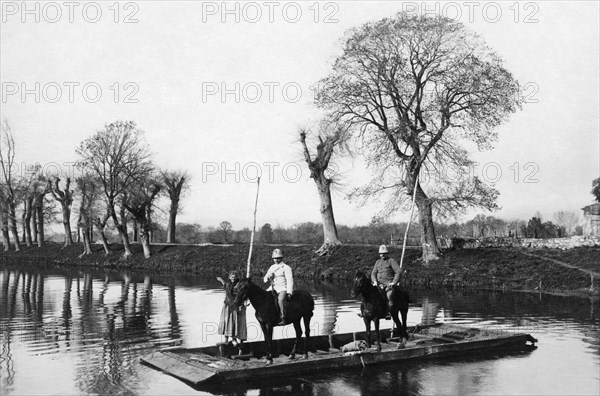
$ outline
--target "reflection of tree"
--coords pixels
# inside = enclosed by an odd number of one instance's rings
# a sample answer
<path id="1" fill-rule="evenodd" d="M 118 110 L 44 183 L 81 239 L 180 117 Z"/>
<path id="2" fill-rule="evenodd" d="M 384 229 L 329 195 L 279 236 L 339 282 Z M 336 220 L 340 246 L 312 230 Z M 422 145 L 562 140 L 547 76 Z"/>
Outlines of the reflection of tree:
<path id="1" fill-rule="evenodd" d="M 169 339 L 177 340 L 181 338 L 181 332 L 179 318 L 176 307 L 176 290 L 174 285 L 169 285 L 168 291 L 169 297 L 169 311 L 170 315 L 169 330 Z"/>
<path id="2" fill-rule="evenodd" d="M 62 325 L 65 335 L 65 339 L 67 342 L 66 346 L 70 348 L 71 324 L 72 315 L 71 300 L 71 294 L 73 279 L 71 276 L 65 276 L 65 291 L 63 295 Z"/>
<path id="3" fill-rule="evenodd" d="M 327 282 L 318 282 L 306 286 L 307 289 L 317 290 L 321 296 L 315 296 L 316 298 L 320 297 L 322 298 L 323 318 L 314 318 L 312 324 L 318 326 L 316 329 L 319 333 L 323 335 L 335 333 L 337 331 L 336 324 L 337 323 L 340 306 L 339 301 L 348 298 L 350 287 L 346 288 L 340 288 L 340 285 Z"/>
<path id="4" fill-rule="evenodd" d="M 4 269 L 0 275 L 2 276 L 1 283 L 2 286 L 0 304 L 0 331 L 1 335 L 0 366 L 0 389 L 4 389 L 9 390 L 13 383 L 14 375 L 15 373 L 11 350 L 11 336 L 12 330 L 11 321 L 12 317 L 9 313 L 11 310 L 10 306 L 12 305 L 9 301 L 9 294 L 10 272 Z"/>
<path id="5" fill-rule="evenodd" d="M 421 325 L 434 325 L 436 321 L 436 318 L 440 308 L 439 302 L 430 301 L 428 298 L 424 298 L 422 302 L 422 316 Z"/>

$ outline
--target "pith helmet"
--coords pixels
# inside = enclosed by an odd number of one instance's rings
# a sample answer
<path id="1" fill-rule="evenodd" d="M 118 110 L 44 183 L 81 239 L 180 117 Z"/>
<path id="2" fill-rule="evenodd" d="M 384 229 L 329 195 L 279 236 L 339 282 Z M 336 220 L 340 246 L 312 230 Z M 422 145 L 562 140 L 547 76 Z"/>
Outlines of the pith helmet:
<path id="1" fill-rule="evenodd" d="M 273 253 L 272 254 L 272 258 L 282 258 L 284 257 L 282 252 L 281 249 L 274 249 Z"/>
<path id="2" fill-rule="evenodd" d="M 389 253 L 387 248 L 386 245 L 381 245 L 379 248 L 379 254 L 385 253 Z"/>

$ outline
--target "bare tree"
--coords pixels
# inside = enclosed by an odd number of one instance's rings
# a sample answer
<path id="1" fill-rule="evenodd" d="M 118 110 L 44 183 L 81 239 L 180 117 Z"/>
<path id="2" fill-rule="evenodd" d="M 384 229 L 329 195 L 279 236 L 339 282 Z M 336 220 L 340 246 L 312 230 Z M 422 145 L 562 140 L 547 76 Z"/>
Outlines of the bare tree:
<path id="1" fill-rule="evenodd" d="M 150 243 L 150 235 L 152 227 L 151 218 L 152 205 L 154 200 L 160 191 L 162 187 L 156 176 L 149 174 L 141 180 L 137 180 L 123 196 L 123 206 L 131 213 L 137 224 L 140 230 L 140 237 L 145 257 L 148 258 L 151 256 Z"/>
<path id="2" fill-rule="evenodd" d="M 167 243 L 176 243 L 176 217 L 180 210 L 180 199 L 183 193 L 189 188 L 190 176 L 186 171 L 179 170 L 171 171 L 165 170 L 167 171 L 161 171 L 161 181 L 170 200 L 169 215 L 167 229 Z"/>
<path id="3" fill-rule="evenodd" d="M 317 103 L 335 119 L 357 133 L 369 163 L 377 169 L 378 175 L 367 187 L 357 190 L 357 195 L 371 199 L 375 195 L 389 192 L 388 214 L 403 206 L 414 190 L 422 231 L 423 259 L 427 262 L 438 258 L 440 253 L 436 239 L 433 220 L 433 208 L 462 210 L 471 205 L 495 210 L 498 191 L 474 178 L 454 183 L 443 173 L 450 167 L 463 169 L 471 164 L 460 142 L 469 141 L 476 143 L 479 149 L 487 149 L 497 137 L 496 128 L 522 104 L 518 84 L 503 66 L 500 58 L 476 35 L 467 31 L 461 23 L 444 17 L 411 16 L 406 12 L 352 29 L 345 36 L 344 52 L 336 59 L 331 74 L 321 81 Z M 424 174 L 437 177 L 429 193 L 419 177 Z"/>
<path id="4" fill-rule="evenodd" d="M 322 245 L 317 251 L 318 255 L 323 255 L 330 251 L 334 246 L 343 244 L 339 238 L 334 216 L 333 207 L 331 196 L 331 185 L 334 180 L 326 175 L 334 150 L 346 141 L 346 132 L 342 127 L 323 122 L 320 130 L 317 136 L 318 142 L 314 156 L 311 152 L 306 141 L 308 132 L 305 128 L 299 132 L 305 161 L 310 171 L 310 176 L 314 181 L 316 185 L 320 201 L 320 211 L 323 223 L 323 230 L 324 240 Z"/>
<path id="5" fill-rule="evenodd" d="M 32 182 L 33 206 L 33 230 L 34 240 L 37 241 L 38 247 L 42 247 L 45 242 L 45 233 L 44 226 L 47 212 L 45 209 L 47 206 L 45 196 L 51 191 L 47 181 L 43 175 L 41 175 Z"/>
<path id="6" fill-rule="evenodd" d="M 107 209 L 103 217 L 95 216 L 93 220 L 95 226 L 98 231 L 102 245 L 106 256 L 110 253 L 108 242 L 104 231 L 107 223 L 110 217 L 110 213 Z"/>
<path id="7" fill-rule="evenodd" d="M 5 253 L 10 250 L 10 241 L 9 230 L 8 217 L 9 219 L 7 200 L 5 196 L 5 190 L 4 186 L 1 186 L 0 191 L 0 219 L 4 249 Z"/>
<path id="8" fill-rule="evenodd" d="M 65 235 L 65 246 L 69 246 L 73 243 L 70 220 L 71 214 L 71 208 L 73 201 L 73 190 L 70 190 L 71 179 L 67 177 L 64 189 L 62 191 L 59 186 L 60 179 L 57 177 L 53 180 L 49 180 L 50 191 L 55 200 L 60 203 L 62 211 L 62 219 Z"/>
<path id="9" fill-rule="evenodd" d="M 20 251 L 19 238 L 17 228 L 16 208 L 17 198 L 15 175 L 13 174 L 15 157 L 15 144 L 12 130 L 6 118 L 2 124 L 1 128 L 0 143 L 0 164 L 1 172 L 0 187 L 3 191 L 2 192 L 4 214 L 8 217 L 8 227 L 13 238 L 15 251 Z"/>
<path id="10" fill-rule="evenodd" d="M 124 249 L 124 258 L 132 255 L 126 226 L 125 209 L 122 204 L 118 214 L 116 204 L 123 201 L 123 195 L 136 181 L 144 178 L 152 169 L 148 147 L 143 141 L 142 131 L 138 129 L 134 121 L 116 121 L 82 142 L 77 151 L 86 167 L 93 171 L 100 181 L 107 205 L 108 213 L 120 235 Z"/>
<path id="11" fill-rule="evenodd" d="M 221 237 L 221 239 L 224 243 L 228 243 L 231 235 L 232 233 L 232 226 L 230 222 L 226 221 L 222 221 L 219 225 L 219 227 L 218 231 Z"/>
<path id="12" fill-rule="evenodd" d="M 579 216 L 577 212 L 571 211 L 559 211 L 554 214 L 554 219 L 557 225 L 565 230 L 566 236 L 573 235 L 575 228 L 579 223 Z"/>
<path id="13" fill-rule="evenodd" d="M 94 215 L 97 209 L 97 205 L 99 189 L 99 184 L 90 173 L 84 173 L 75 180 L 76 186 L 80 197 L 79 202 L 77 226 L 80 233 L 82 233 L 84 249 L 81 256 L 90 254 L 92 253 L 91 242 L 91 237 L 94 223 L 93 222 Z M 105 252 L 108 254 L 107 246 L 105 246 Z"/>
<path id="14" fill-rule="evenodd" d="M 37 242 L 37 237 L 35 237 L 36 224 L 35 220 L 34 207 L 35 190 L 40 180 L 46 180 L 41 174 L 41 165 L 35 164 L 26 169 L 26 175 L 22 177 L 20 189 L 21 191 L 20 195 L 23 206 L 21 218 L 22 219 L 23 239 L 27 246 L 32 246 L 34 242 Z M 34 231 L 32 232 L 32 226 Z"/>

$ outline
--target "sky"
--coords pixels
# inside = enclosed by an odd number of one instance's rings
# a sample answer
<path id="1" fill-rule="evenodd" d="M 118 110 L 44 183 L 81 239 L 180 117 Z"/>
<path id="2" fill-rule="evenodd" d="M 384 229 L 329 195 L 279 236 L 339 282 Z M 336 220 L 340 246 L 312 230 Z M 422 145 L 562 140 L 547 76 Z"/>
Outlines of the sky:
<path id="1" fill-rule="evenodd" d="M 490 151 L 470 153 L 477 163 L 472 172 L 495 185 L 500 192 L 500 210 L 492 213 L 470 210 L 458 220 L 465 221 L 481 212 L 503 218 L 530 218 L 538 212 L 548 221 L 559 210 L 576 211 L 593 202 L 591 181 L 600 176 L 599 1 L 478 2 L 328 1 L 267 2 L 175 1 L 72 2 L 2 1 L 2 22 L 0 30 L 0 117 L 10 123 L 16 142 L 16 162 L 21 166 L 40 162 L 46 171 L 71 174 L 77 144 L 114 120 L 134 120 L 144 132 L 157 166 L 188 171 L 192 176 L 190 188 L 177 221 L 213 226 L 228 220 L 235 230 L 252 226 L 254 205 L 257 191 L 256 176 L 261 174 L 257 216 L 258 227 L 265 223 L 285 227 L 307 221 L 320 222 L 318 194 L 303 159 L 298 138 L 299 129 L 313 126 L 321 114 L 314 104 L 315 83 L 326 76 L 341 48 L 341 36 L 350 28 L 404 11 L 417 14 L 439 14 L 461 21 L 469 29 L 479 34 L 505 61 L 505 65 L 522 86 L 526 104 L 498 129 L 499 138 Z M 383 205 L 374 199 L 359 207 L 345 197 L 352 188 L 368 183 L 372 175 L 359 154 L 338 158 L 334 165 L 341 175 L 341 185 L 334 191 L 333 202 L 337 224 L 366 225 Z M 395 222 L 406 221 L 408 214 L 398 211 L 387 220 Z"/>

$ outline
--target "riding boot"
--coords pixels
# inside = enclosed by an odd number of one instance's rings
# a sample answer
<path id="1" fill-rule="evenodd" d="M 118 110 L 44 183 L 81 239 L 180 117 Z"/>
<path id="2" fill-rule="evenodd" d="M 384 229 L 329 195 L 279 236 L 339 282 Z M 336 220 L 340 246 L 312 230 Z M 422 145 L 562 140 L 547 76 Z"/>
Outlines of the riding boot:
<path id="1" fill-rule="evenodd" d="M 280 322 L 279 320 L 278 325 L 285 325 L 286 323 L 285 319 L 286 311 L 285 307 L 283 306 L 281 307 L 280 308 L 281 315 L 280 318 Z"/>

